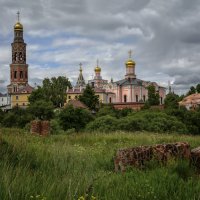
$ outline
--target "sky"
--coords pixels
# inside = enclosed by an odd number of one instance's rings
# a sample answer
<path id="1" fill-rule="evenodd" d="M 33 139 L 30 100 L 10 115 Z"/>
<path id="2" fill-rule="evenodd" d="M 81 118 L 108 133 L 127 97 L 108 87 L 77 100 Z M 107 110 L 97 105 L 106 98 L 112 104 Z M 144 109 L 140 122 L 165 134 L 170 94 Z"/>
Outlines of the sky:
<path id="1" fill-rule="evenodd" d="M 102 78 L 109 80 L 113 77 L 114 81 L 123 79 L 125 74 L 125 63 L 128 58 L 128 52 L 131 48 L 133 52 L 132 57 L 136 64 L 136 70 L 137 78 L 156 82 L 162 86 L 167 87 L 169 82 L 176 93 L 180 94 L 184 93 L 193 85 L 200 84 L 200 0 L 168 0 L 166 1 L 156 0 L 57 0 L 0 0 L 0 92 L 6 92 L 6 86 L 10 83 L 9 74 L 9 65 L 11 62 L 11 43 L 13 40 L 13 27 L 17 20 L 17 11 L 20 11 L 20 20 L 24 27 L 24 39 L 27 44 L 27 62 L 29 65 L 29 82 L 31 85 L 40 84 L 44 78 L 56 76 L 65 76 L 75 83 L 79 73 L 79 63 L 82 63 L 84 79 L 88 80 L 93 77 L 97 58 L 102 71 Z"/>

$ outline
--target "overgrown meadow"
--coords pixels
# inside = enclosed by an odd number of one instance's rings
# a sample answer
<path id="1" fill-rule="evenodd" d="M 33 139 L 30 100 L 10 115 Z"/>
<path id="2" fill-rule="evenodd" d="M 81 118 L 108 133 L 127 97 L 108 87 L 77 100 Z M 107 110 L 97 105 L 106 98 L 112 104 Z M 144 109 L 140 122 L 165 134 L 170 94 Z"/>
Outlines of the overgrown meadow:
<path id="1" fill-rule="evenodd" d="M 68 135 L 52 135 L 48 137 L 44 137 L 34 136 L 20 129 L 0 129 L 0 199 L 5 200 L 22 200 L 26 199 L 53 200 L 65 200 L 104 199 L 108 200 L 145 199 L 156 199 L 169 200 L 174 199 L 195 200 L 200 199 L 200 177 L 193 168 L 189 166 L 189 162 L 185 161 L 177 161 L 171 160 L 166 167 L 156 163 L 149 163 L 146 169 L 142 170 L 130 168 L 123 174 L 114 172 L 114 165 L 113 158 L 117 149 L 141 145 L 149 145 L 159 143 L 182 141 L 186 141 L 190 143 L 192 147 L 200 146 L 200 136 L 193 136 L 174 134 L 158 134 L 145 132 L 125 133 L 124 132 L 104 133 L 97 132 L 91 133 L 76 133 Z"/>

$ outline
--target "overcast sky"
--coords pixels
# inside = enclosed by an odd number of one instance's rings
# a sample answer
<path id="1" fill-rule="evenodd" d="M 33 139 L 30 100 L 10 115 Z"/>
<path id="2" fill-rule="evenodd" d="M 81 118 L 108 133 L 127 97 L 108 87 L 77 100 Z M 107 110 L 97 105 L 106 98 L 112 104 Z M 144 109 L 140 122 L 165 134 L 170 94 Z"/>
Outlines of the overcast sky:
<path id="1" fill-rule="evenodd" d="M 39 83 L 46 77 L 59 76 L 66 76 L 73 82 L 77 79 L 79 66 L 79 62 L 83 63 L 83 73 L 86 80 L 91 79 L 97 59 L 99 60 L 103 78 L 110 80 L 111 76 L 116 81 L 124 78 L 125 72 L 125 66 L 124 64 L 128 57 L 128 52 L 130 48 L 133 52 L 133 58 L 136 63 L 136 73 L 138 78 L 151 81 L 155 81 L 163 86 L 167 86 L 169 81 L 173 84 L 174 90 L 180 94 L 188 90 L 191 85 L 195 85 L 200 82 L 200 0 L 119 0 L 14 0 L 0 0 L 0 92 L 5 92 L 5 86 L 10 83 L 9 76 L 9 65 L 11 62 L 11 48 L 10 44 L 13 39 L 13 27 L 16 22 L 16 12 L 19 10 L 21 14 L 21 22 L 24 27 L 24 38 L 27 45 L 27 62 L 29 65 L 29 78 L 30 84 Z"/>

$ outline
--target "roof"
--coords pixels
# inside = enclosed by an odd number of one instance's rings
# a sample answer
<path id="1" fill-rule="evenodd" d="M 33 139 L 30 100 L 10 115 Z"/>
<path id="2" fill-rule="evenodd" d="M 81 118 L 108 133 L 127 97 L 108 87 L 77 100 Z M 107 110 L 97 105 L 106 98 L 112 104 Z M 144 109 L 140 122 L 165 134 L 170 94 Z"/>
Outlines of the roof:
<path id="1" fill-rule="evenodd" d="M 181 101 L 178 103 L 181 105 L 186 105 L 190 104 L 195 105 L 200 105 L 200 93 L 196 93 L 198 94 L 192 94 L 186 97 Z"/>
<path id="2" fill-rule="evenodd" d="M 88 109 L 88 107 L 82 102 L 78 100 L 71 100 L 65 105 L 67 106 L 71 105 L 75 108 L 79 108 Z"/>
<path id="3" fill-rule="evenodd" d="M 0 93 L 0 97 L 7 97 L 7 94 L 4 94 Z"/>
<path id="4" fill-rule="evenodd" d="M 82 94 L 83 92 L 83 88 L 81 91 L 80 88 L 75 88 L 73 89 L 69 89 L 67 92 L 67 94 Z"/>
<path id="5" fill-rule="evenodd" d="M 29 85 L 26 86 L 20 89 L 16 92 L 13 94 L 28 94 L 33 93 L 31 92 L 35 89 Z"/>
<path id="6" fill-rule="evenodd" d="M 135 85 L 142 86 L 143 81 L 139 79 L 133 78 L 135 79 L 124 79 L 114 82 L 117 84 L 121 86 L 126 85 Z"/>

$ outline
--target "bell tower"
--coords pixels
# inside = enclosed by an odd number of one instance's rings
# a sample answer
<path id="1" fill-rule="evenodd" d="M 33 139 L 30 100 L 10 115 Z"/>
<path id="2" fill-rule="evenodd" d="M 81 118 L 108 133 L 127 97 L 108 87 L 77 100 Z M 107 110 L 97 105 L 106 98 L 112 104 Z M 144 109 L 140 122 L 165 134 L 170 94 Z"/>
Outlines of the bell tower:
<path id="1" fill-rule="evenodd" d="M 26 64 L 26 43 L 24 42 L 23 35 L 23 26 L 20 22 L 20 14 L 18 11 L 17 16 L 17 22 L 14 26 L 14 39 L 12 45 L 11 43 L 12 51 L 12 64 L 10 64 L 10 84 L 8 87 L 8 93 L 11 93 L 16 92 L 20 89 L 24 87 L 28 84 L 28 64 Z"/>

